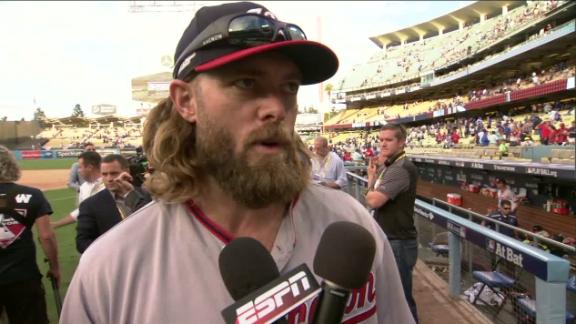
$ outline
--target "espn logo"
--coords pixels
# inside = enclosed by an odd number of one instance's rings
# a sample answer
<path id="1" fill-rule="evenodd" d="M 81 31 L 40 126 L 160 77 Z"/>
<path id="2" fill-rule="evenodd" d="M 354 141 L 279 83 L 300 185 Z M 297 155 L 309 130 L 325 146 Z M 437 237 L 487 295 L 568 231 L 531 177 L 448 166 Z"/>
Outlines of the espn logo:
<path id="1" fill-rule="evenodd" d="M 303 264 L 245 297 L 223 310 L 222 314 L 226 322 L 230 324 L 258 324 L 271 323 L 305 302 L 320 293 L 320 286 L 306 265 Z"/>

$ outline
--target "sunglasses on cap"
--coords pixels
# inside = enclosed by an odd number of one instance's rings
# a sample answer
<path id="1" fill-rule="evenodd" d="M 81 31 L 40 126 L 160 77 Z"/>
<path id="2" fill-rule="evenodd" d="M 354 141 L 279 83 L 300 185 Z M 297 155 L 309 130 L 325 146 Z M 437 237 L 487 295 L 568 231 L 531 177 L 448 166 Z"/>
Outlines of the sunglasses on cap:
<path id="1" fill-rule="evenodd" d="M 235 14 L 222 17 L 208 25 L 182 52 L 176 61 L 176 66 L 180 66 L 174 76 L 176 79 L 180 74 L 188 65 L 184 63 L 194 52 L 224 45 L 229 45 L 241 47 L 253 47 L 278 41 L 297 40 L 307 40 L 306 36 L 303 30 L 297 25 L 286 23 L 264 16 L 256 14 Z"/>

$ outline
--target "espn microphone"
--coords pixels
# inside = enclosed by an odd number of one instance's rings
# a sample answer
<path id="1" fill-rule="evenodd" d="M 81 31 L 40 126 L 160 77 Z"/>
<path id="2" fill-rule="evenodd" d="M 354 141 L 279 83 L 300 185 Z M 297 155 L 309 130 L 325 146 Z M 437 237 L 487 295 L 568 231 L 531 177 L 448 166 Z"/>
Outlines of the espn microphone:
<path id="1" fill-rule="evenodd" d="M 280 276 L 278 269 L 272 257 L 264 246 L 258 241 L 254 239 L 246 237 L 241 237 L 235 239 L 225 246 L 219 256 L 219 269 L 225 285 L 234 300 L 238 300 L 275 279 Z"/>
<path id="2" fill-rule="evenodd" d="M 219 268 L 225 285 L 233 298 L 236 302 L 222 311 L 223 316 L 226 323 L 235 323 L 239 324 L 248 323 L 254 324 L 275 323 L 287 323 L 283 316 L 319 293 L 320 287 L 314 276 L 306 265 L 302 265 L 281 276 L 273 259 L 267 250 L 261 243 L 254 239 L 246 237 L 242 237 L 234 240 L 223 249 L 219 257 Z"/>
<path id="3" fill-rule="evenodd" d="M 375 241 L 372 235 L 363 227 L 357 224 L 343 221 L 330 224 L 326 229 L 322 236 L 315 255 L 313 266 L 315 273 L 324 279 L 322 283 L 322 292 L 314 316 L 313 324 L 334 324 L 341 323 L 349 296 L 352 289 L 360 289 L 368 280 L 375 253 Z"/>

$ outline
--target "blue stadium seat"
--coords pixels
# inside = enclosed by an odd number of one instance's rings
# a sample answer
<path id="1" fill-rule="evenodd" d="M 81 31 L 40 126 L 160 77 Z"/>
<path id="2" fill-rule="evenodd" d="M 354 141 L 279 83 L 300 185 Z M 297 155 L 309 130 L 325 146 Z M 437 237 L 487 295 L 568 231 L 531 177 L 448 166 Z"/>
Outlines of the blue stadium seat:
<path id="1" fill-rule="evenodd" d="M 444 244 L 434 244 L 433 242 L 429 242 L 429 246 L 434 253 L 438 256 L 448 257 L 449 253 L 449 246 Z"/>
<path id="2" fill-rule="evenodd" d="M 431 249 L 436 255 L 437 256 L 448 257 L 449 253 L 448 236 L 448 232 L 442 232 L 437 234 L 436 234 L 434 238 L 431 242 L 428 243 L 428 245 Z"/>
<path id="3" fill-rule="evenodd" d="M 495 316 L 497 315 L 505 304 L 510 292 L 517 280 L 509 276 L 498 271 L 473 271 L 472 276 L 477 280 L 483 284 L 471 304 L 475 304 L 484 289 L 487 287 L 495 294 L 502 298 L 502 303 L 497 306 Z"/>

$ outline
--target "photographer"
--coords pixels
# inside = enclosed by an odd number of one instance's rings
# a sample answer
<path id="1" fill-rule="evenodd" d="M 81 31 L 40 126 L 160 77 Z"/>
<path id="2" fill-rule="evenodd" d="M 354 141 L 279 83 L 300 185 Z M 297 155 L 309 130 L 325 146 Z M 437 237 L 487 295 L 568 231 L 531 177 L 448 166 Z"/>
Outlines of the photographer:
<path id="1" fill-rule="evenodd" d="M 129 163 L 122 155 L 112 154 L 104 157 L 101 164 L 101 174 L 106 188 L 82 202 L 79 211 L 76 241 L 77 250 L 82 254 L 94 240 L 118 223 L 122 221 L 132 213 L 151 201 L 150 196 L 138 186 L 133 184 L 134 179 L 129 172 Z"/>
<path id="2" fill-rule="evenodd" d="M 141 187 L 145 181 L 146 177 L 150 172 L 150 170 L 146 156 L 143 154 L 143 150 L 141 146 L 136 148 L 136 155 L 128 157 L 129 167 L 129 172 L 133 179 L 132 184 L 137 187 Z"/>

